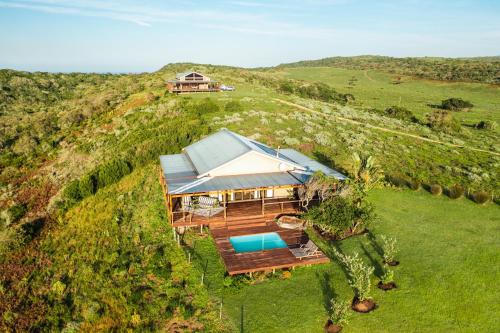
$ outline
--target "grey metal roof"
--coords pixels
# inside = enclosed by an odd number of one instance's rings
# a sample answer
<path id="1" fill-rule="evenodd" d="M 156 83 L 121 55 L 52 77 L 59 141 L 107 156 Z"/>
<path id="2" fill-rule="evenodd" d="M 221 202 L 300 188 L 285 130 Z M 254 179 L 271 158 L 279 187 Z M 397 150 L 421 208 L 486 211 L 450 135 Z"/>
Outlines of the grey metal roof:
<path id="1" fill-rule="evenodd" d="M 196 170 L 199 174 L 203 174 L 232 160 L 251 150 L 250 148 L 234 136 L 227 130 L 222 130 L 206 137 L 184 149 L 192 162 Z"/>
<path id="2" fill-rule="evenodd" d="M 198 174 L 189 160 L 185 154 L 175 154 L 173 155 L 164 155 L 160 156 L 160 162 L 168 187 L 169 192 L 173 191 L 181 187 L 191 183 L 195 180 Z"/>
<path id="3" fill-rule="evenodd" d="M 278 155 L 277 151 L 259 142 L 247 138 L 225 129 L 223 129 L 185 148 L 183 153 L 179 154 L 160 156 L 160 162 L 168 187 L 168 192 L 172 194 L 205 192 L 222 190 L 245 189 L 260 187 L 268 187 L 286 185 L 297 185 L 306 182 L 314 172 L 321 171 L 342 181 L 348 177 L 326 166 L 293 149 L 280 149 Z M 202 175 L 251 151 L 256 151 L 296 166 L 295 170 L 291 172 L 268 173 L 215 177 L 205 177 Z"/>
<path id="4" fill-rule="evenodd" d="M 307 172 L 312 173 L 317 171 L 321 171 L 327 175 L 334 177 L 337 179 L 342 180 L 347 179 L 347 177 L 339 172 L 324 165 L 297 151 L 293 149 L 283 149 L 279 151 L 285 156 L 291 160 L 305 167 Z"/>
<path id="5" fill-rule="evenodd" d="M 242 155 L 250 151 L 256 151 L 295 166 L 297 169 L 304 169 L 301 165 L 287 158 L 282 154 L 278 154 L 275 150 L 259 142 L 247 138 L 223 128 L 217 132 L 189 146 L 184 149 L 195 168 L 200 175 L 204 174 Z"/>
<path id="6" fill-rule="evenodd" d="M 190 185 L 185 186 L 169 192 L 172 194 L 195 193 L 228 190 L 255 189 L 255 188 L 279 186 L 290 185 L 299 185 L 303 183 L 287 172 L 282 172 L 280 173 L 265 173 L 259 174 L 239 175 L 216 177 L 205 177 Z"/>

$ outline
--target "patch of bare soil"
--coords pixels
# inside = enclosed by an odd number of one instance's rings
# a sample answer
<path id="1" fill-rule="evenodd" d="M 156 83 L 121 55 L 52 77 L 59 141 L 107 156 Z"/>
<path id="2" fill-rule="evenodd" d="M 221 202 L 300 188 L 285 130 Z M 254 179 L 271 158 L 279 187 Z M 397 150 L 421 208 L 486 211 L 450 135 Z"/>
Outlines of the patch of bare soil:
<path id="1" fill-rule="evenodd" d="M 386 291 L 397 288 L 397 287 L 395 283 L 396 282 L 392 282 L 386 283 L 385 284 L 380 281 L 377 286 L 378 286 L 378 288 L 383 290 Z"/>
<path id="2" fill-rule="evenodd" d="M 355 297 L 353 301 L 351 307 L 354 311 L 362 313 L 367 313 L 374 310 L 376 307 L 376 303 L 372 300 L 368 299 L 361 301 L 360 301 L 356 298 Z"/>

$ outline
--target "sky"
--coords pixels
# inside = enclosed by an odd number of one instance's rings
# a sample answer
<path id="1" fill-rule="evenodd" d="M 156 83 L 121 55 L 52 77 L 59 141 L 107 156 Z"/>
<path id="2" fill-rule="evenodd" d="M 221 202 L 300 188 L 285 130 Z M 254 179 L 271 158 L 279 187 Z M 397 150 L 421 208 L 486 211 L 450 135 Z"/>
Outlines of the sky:
<path id="1" fill-rule="evenodd" d="M 133 72 L 154 71 L 171 62 L 194 62 L 249 67 L 272 66 L 282 63 L 334 56 L 347 56 L 371 54 L 400 57 L 417 56 L 469 57 L 500 55 L 500 0 L 401 0 L 397 1 L 379 0 L 292 0 L 284 1 L 234 0 L 184 1 L 156 0 L 133 1 L 129 0 L 0 0 L 0 67 L 30 71 Z"/>

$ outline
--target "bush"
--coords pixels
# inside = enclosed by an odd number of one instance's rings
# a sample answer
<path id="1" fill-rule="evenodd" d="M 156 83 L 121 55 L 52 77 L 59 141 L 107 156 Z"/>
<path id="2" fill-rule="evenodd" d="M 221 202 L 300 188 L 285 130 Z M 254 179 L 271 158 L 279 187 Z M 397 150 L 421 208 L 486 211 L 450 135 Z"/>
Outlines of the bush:
<path id="1" fill-rule="evenodd" d="M 22 218 L 28 210 L 26 205 L 24 204 L 17 204 L 12 206 L 8 209 L 8 213 L 10 217 L 10 222 L 12 223 L 16 222 Z"/>
<path id="2" fill-rule="evenodd" d="M 461 129 L 460 124 L 455 120 L 450 112 L 443 110 L 436 110 L 431 113 L 426 115 L 427 125 L 431 128 L 437 130 L 441 130 L 445 132 L 458 131 Z"/>
<path id="3" fill-rule="evenodd" d="M 332 298 L 330 301 L 331 306 L 330 313 L 330 318 L 331 322 L 335 324 L 340 326 L 344 326 L 348 324 L 352 313 L 350 310 L 350 303 L 348 300 L 342 301 L 336 301 Z"/>
<path id="4" fill-rule="evenodd" d="M 452 199 L 457 199 L 463 196 L 465 191 L 463 187 L 461 185 L 455 184 L 448 189 L 448 196 Z"/>
<path id="5" fill-rule="evenodd" d="M 389 117 L 406 121 L 415 122 L 416 118 L 415 117 L 411 111 L 403 107 L 396 106 L 392 106 L 386 109 L 385 108 L 384 115 L 388 117 Z"/>
<path id="6" fill-rule="evenodd" d="M 383 284 L 387 284 L 393 282 L 394 282 L 394 271 L 388 267 L 386 266 L 384 269 L 384 273 L 381 277 L 381 281 Z"/>
<path id="7" fill-rule="evenodd" d="M 391 184 L 400 188 L 408 186 L 408 180 L 401 176 L 391 175 L 386 175 L 386 181 Z"/>
<path id="8" fill-rule="evenodd" d="M 341 238 L 347 230 L 353 232 L 360 227 L 364 227 L 372 221 L 374 217 L 373 208 L 369 203 L 363 202 L 359 205 L 355 204 L 351 199 L 339 196 L 335 196 L 326 200 L 319 205 L 312 208 L 305 214 L 305 218 L 309 220 L 322 231 Z"/>
<path id="9" fill-rule="evenodd" d="M 479 204 L 483 204 L 489 201 L 490 197 L 490 196 L 487 192 L 481 191 L 477 191 L 479 192 L 475 192 L 472 196 L 473 201 Z"/>
<path id="10" fill-rule="evenodd" d="M 225 112 L 230 113 L 240 112 L 243 110 L 243 106 L 237 101 L 230 101 L 225 105 L 224 110 Z"/>
<path id="11" fill-rule="evenodd" d="M 430 193 L 437 196 L 442 194 L 442 187 L 438 184 L 432 184 L 430 187 Z"/>
<path id="12" fill-rule="evenodd" d="M 419 190 L 421 186 L 421 182 L 418 180 L 408 180 L 407 183 L 409 188 L 415 191 Z"/>
<path id="13" fill-rule="evenodd" d="M 383 235 L 381 237 L 382 241 L 382 245 L 383 257 L 385 263 L 388 264 L 394 261 L 395 261 L 395 256 L 398 251 L 396 245 L 397 241 L 395 238 L 387 237 Z"/>
<path id="14" fill-rule="evenodd" d="M 64 198 L 69 201 L 74 203 L 77 202 L 82 199 L 78 180 L 74 180 L 68 184 L 64 190 L 63 195 Z"/>
<path id="15" fill-rule="evenodd" d="M 211 113 L 217 112 L 220 111 L 219 105 L 212 100 L 212 99 L 207 97 L 201 101 L 195 106 L 195 110 L 198 114 Z"/>
<path id="16" fill-rule="evenodd" d="M 473 107 L 473 104 L 460 98 L 450 98 L 441 102 L 441 108 L 445 110 L 456 111 L 458 111 L 471 108 Z"/>
<path id="17" fill-rule="evenodd" d="M 481 121 L 475 125 L 476 130 L 477 129 L 486 130 L 492 130 L 496 128 L 497 127 L 497 123 L 495 121 L 491 121 L 487 120 L 485 121 Z"/>
<path id="18" fill-rule="evenodd" d="M 371 287 L 371 282 L 370 278 L 374 271 L 374 267 L 368 267 L 359 256 L 357 252 L 352 256 L 348 256 L 343 254 L 339 252 L 335 249 L 333 249 L 335 255 L 342 264 L 343 264 L 347 271 L 349 276 L 349 282 L 350 286 L 355 290 L 355 294 L 359 301 L 363 301 L 369 298 Z"/>

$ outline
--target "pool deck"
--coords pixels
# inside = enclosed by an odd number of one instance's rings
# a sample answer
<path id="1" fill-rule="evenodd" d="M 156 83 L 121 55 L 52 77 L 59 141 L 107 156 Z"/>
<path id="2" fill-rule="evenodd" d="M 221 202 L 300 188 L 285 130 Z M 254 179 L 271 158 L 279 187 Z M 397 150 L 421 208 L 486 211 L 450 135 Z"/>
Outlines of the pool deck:
<path id="1" fill-rule="evenodd" d="M 237 253 L 235 251 L 229 240 L 229 237 L 255 234 L 273 232 L 277 232 L 289 247 L 296 247 L 307 242 L 308 238 L 307 234 L 303 231 L 286 229 L 280 228 L 275 222 L 267 222 L 262 225 L 235 229 L 225 228 L 211 228 L 211 234 L 215 241 L 219 253 L 225 265 L 227 272 L 231 275 L 256 272 L 261 271 L 271 271 L 275 269 L 294 268 L 292 267 L 326 263 L 330 261 L 328 257 L 322 253 L 318 255 L 300 259 L 296 258 L 288 248 L 274 249 L 262 251 Z"/>

